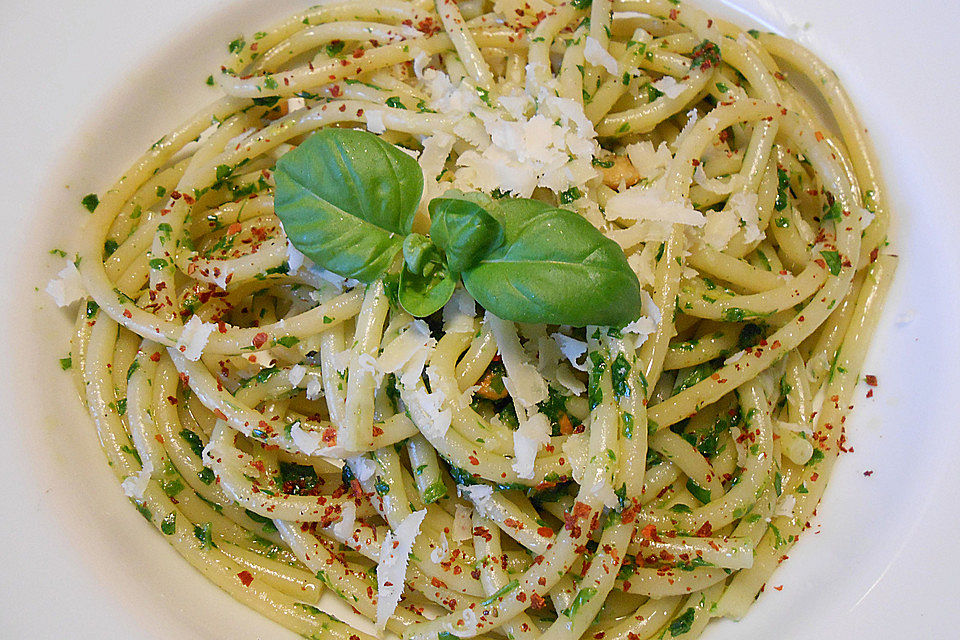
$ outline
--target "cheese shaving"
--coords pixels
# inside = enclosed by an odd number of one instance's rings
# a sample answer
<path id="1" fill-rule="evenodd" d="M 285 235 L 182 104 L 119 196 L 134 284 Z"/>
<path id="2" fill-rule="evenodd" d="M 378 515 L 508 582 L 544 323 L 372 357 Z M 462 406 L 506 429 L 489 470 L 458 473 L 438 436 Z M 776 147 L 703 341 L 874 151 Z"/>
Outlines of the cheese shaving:
<path id="1" fill-rule="evenodd" d="M 81 276 L 74 263 L 68 259 L 63 269 L 58 273 L 56 278 L 52 279 L 47 285 L 45 290 L 54 300 L 58 307 L 63 307 L 68 306 L 85 297 L 86 293 L 83 285 Z"/>
<path id="2" fill-rule="evenodd" d="M 388 531 L 384 537 L 380 550 L 379 563 L 376 570 L 378 587 L 377 594 L 376 627 L 382 631 L 398 605 L 403 592 L 409 556 L 423 520 L 428 512 L 424 509 L 409 514 L 399 523 L 394 531 Z"/>
<path id="3" fill-rule="evenodd" d="M 181 334 L 176 343 L 176 347 L 188 360 L 197 361 L 201 357 L 203 349 L 206 345 L 212 332 L 216 329 L 216 325 L 212 323 L 205 323 L 201 321 L 199 316 L 193 315 L 190 319 L 183 327 Z"/>

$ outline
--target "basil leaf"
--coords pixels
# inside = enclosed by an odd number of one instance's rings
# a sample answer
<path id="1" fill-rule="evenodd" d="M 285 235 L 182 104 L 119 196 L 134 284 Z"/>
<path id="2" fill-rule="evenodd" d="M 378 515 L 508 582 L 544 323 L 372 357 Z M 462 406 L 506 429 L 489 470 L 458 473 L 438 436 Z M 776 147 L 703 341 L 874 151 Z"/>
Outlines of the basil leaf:
<path id="1" fill-rule="evenodd" d="M 410 232 L 423 187 L 422 173 L 417 162 L 394 146 L 367 132 L 344 129 L 328 128 L 314 134 L 298 147 L 284 155 L 277 164 L 275 209 L 291 242 L 317 264 L 342 276 L 370 282 L 388 269 L 402 248 L 402 236 Z"/>
<path id="2" fill-rule="evenodd" d="M 443 307 L 451 297 L 455 289 L 457 281 L 444 266 L 439 266 L 428 275 L 416 274 L 405 268 L 401 272 L 399 282 L 398 298 L 401 305 L 407 312 L 416 317 L 423 317 L 431 315 Z"/>
<path id="3" fill-rule="evenodd" d="M 435 267 L 443 262 L 439 251 L 435 244 L 427 237 L 417 233 L 412 233 L 403 240 L 402 248 L 406 267 L 413 273 L 425 275 L 432 270 L 431 265 Z"/>
<path id="4" fill-rule="evenodd" d="M 581 326 L 592 325 L 623 326 L 641 315 L 641 303 L 639 283 L 620 247 L 578 214 L 529 199 L 503 199 L 490 213 L 501 218 L 505 233 L 504 243 L 463 274 L 464 284 L 469 293 L 483 306 L 499 317 L 513 321 Z"/>
<path id="5" fill-rule="evenodd" d="M 503 225 L 488 212 L 484 205 L 493 206 L 493 200 L 488 198 L 489 203 L 479 203 L 468 197 L 447 197 L 433 199 L 428 206 L 431 218 L 430 235 L 435 243 L 445 251 L 449 269 L 454 273 L 460 273 L 476 264 L 484 257 L 502 244 L 504 235 Z M 482 194 L 469 194 L 474 196 Z"/>

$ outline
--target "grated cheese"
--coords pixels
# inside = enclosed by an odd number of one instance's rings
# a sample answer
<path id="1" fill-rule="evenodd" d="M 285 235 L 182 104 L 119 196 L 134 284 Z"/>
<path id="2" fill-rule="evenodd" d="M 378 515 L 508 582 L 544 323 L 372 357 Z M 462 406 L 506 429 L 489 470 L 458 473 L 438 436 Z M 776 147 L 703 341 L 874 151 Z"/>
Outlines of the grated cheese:
<path id="1" fill-rule="evenodd" d="M 292 366 L 288 373 L 288 379 L 290 383 L 294 388 L 298 387 L 305 376 L 306 372 L 306 367 L 302 365 L 299 364 Z"/>
<path id="2" fill-rule="evenodd" d="M 341 540 L 348 539 L 353 535 L 356 523 L 356 506 L 354 502 L 347 500 L 341 504 L 340 520 L 333 525 L 332 530 L 334 535 Z"/>
<path id="3" fill-rule="evenodd" d="M 595 66 L 599 66 L 605 68 L 607 72 L 614 76 L 619 75 L 619 66 L 617 61 L 598 40 L 590 36 L 587 36 L 584 48 L 584 57 L 586 61 Z"/>
<path id="4" fill-rule="evenodd" d="M 58 273 L 56 278 L 52 279 L 47 285 L 45 290 L 54 300 L 58 307 L 63 307 L 68 306 L 85 297 L 86 293 L 84 289 L 81 276 L 74 263 L 68 259 L 63 269 Z"/>
<path id="5" fill-rule="evenodd" d="M 127 497 L 142 501 L 144 497 L 144 493 L 152 476 L 153 466 L 151 461 L 147 459 L 142 469 L 138 472 L 125 478 L 121 483 L 121 487 L 124 493 Z"/>
<path id="6" fill-rule="evenodd" d="M 665 75 L 661 78 L 651 84 L 653 87 L 664 94 L 668 99 L 674 99 L 680 96 L 686 89 L 685 85 L 676 81 L 676 79 L 669 75 Z"/>
<path id="7" fill-rule="evenodd" d="M 212 332 L 216 329 L 216 325 L 212 323 L 205 323 L 201 321 L 199 316 L 194 315 L 190 319 L 184 326 L 180 336 L 177 341 L 176 346 L 179 350 L 188 360 L 197 361 L 201 357 L 203 349 L 206 345 Z"/>
<path id="8" fill-rule="evenodd" d="M 465 495 L 474 505 L 476 512 L 485 518 L 491 512 L 492 508 L 493 489 L 491 486 L 482 484 L 464 486 L 458 485 L 457 489 L 460 495 Z"/>
<path id="9" fill-rule="evenodd" d="M 580 371 L 588 371 L 588 367 L 586 361 L 586 357 L 583 358 L 583 363 L 579 361 L 581 356 L 585 356 L 587 349 L 587 343 L 558 332 L 551 335 L 556 344 L 563 355 L 572 365 L 576 369 Z"/>
<path id="10" fill-rule="evenodd" d="M 377 465 L 374 461 L 363 455 L 359 455 L 346 459 L 346 463 L 355 477 L 361 482 L 365 482 L 375 474 L 377 469 Z"/>
<path id="11" fill-rule="evenodd" d="M 293 442 L 302 452 L 308 455 L 317 455 L 327 448 L 322 440 L 322 435 L 320 432 L 303 430 L 299 421 L 292 423 L 290 430 L 290 435 Z"/>
<path id="12" fill-rule="evenodd" d="M 322 395 L 322 381 L 319 376 L 313 375 L 307 376 L 306 396 L 308 400 L 316 400 Z"/>
<path id="13" fill-rule="evenodd" d="M 386 126 L 384 122 L 382 111 L 366 109 L 364 113 L 367 129 L 370 133 L 380 134 L 386 131 Z"/>
<path id="14" fill-rule="evenodd" d="M 518 428 L 513 434 L 515 458 L 512 467 L 520 478 L 531 479 L 534 475 L 534 471 L 536 456 L 540 447 L 548 445 L 550 441 L 551 428 L 549 420 L 544 414 L 537 412 L 525 420 L 521 420 Z"/>
<path id="15" fill-rule="evenodd" d="M 394 531 L 387 531 L 380 549 L 379 560 L 376 571 L 378 588 L 377 597 L 376 626 L 378 630 L 383 630 L 399 603 L 404 587 L 409 556 L 423 520 L 427 513 L 424 509 L 409 514 L 399 523 Z"/>
<path id="16" fill-rule="evenodd" d="M 691 205 L 689 200 L 677 201 L 668 195 L 661 184 L 648 187 L 635 185 L 610 197 L 607 202 L 605 215 L 608 220 L 626 220 L 663 222 L 671 224 L 684 224 L 701 228 L 706 222 L 705 216 Z"/>

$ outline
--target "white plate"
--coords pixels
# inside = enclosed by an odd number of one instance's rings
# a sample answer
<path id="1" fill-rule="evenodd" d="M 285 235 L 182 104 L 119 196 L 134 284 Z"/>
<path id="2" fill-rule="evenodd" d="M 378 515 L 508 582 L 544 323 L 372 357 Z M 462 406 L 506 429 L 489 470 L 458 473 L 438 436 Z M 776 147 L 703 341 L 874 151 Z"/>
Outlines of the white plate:
<path id="1" fill-rule="evenodd" d="M 6 379 L 2 389 L 4 423 L 0 431 L 0 478 L 3 524 L 0 528 L 0 628 L 8 638 L 289 638 L 289 634 L 229 599 L 181 560 L 124 500 L 101 455 L 91 424 L 76 401 L 69 377 L 60 371 L 56 359 L 65 355 L 71 316 L 55 308 L 41 289 L 60 266 L 48 250 L 68 243 L 83 215 L 77 202 L 84 193 L 103 190 L 146 146 L 211 97 L 202 80 L 220 63 L 227 41 L 278 19 L 307 2 L 236 2 L 227 7 L 215 0 L 170 0 L 151 2 L 49 0 L 43 3 L 7 3 L 2 26 L 4 85 L 0 105 L 3 191 L 0 278 Z M 855 453 L 843 455 L 814 525 L 773 578 L 766 593 L 741 623 L 717 623 L 706 638 L 956 638 L 960 615 L 942 596 L 956 594 L 960 561 L 952 551 L 960 502 L 955 380 L 960 379 L 958 227 L 953 168 L 959 143 L 953 111 L 960 100 L 953 47 L 960 15 L 955 0 L 919 0 L 905 9 L 898 0 L 806 0 L 739 0 L 730 4 L 713 0 L 708 6 L 733 5 L 810 46 L 837 70 L 857 103 L 878 147 L 895 214 L 894 247 L 904 257 L 865 372 L 879 375 L 880 385 L 870 401 L 857 393 L 858 409 L 847 425 Z"/>

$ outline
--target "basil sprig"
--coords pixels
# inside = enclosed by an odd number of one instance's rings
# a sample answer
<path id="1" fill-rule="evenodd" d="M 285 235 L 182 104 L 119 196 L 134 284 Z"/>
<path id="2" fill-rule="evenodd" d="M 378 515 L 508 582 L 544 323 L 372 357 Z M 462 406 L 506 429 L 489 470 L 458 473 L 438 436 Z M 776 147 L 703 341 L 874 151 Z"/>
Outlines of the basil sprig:
<path id="1" fill-rule="evenodd" d="M 276 211 L 292 244 L 322 267 L 343 276 L 370 283 L 401 262 L 397 299 L 414 316 L 423 317 L 440 309 L 452 297 L 458 278 L 479 303 L 497 316 L 512 321 L 554 324 L 623 326 L 641 315 L 640 285 L 620 247 L 576 213 L 531 199 L 509 198 L 494 200 L 485 194 L 452 192 L 427 204 L 431 216 L 430 237 L 410 232 L 423 189 L 423 177 L 418 163 L 402 151 L 369 132 L 331 128 L 316 133 L 280 159 L 276 172 Z"/>

